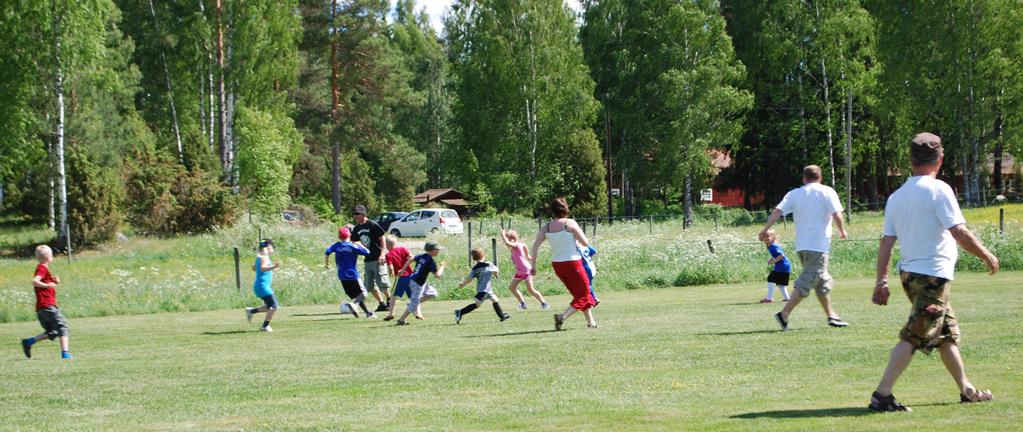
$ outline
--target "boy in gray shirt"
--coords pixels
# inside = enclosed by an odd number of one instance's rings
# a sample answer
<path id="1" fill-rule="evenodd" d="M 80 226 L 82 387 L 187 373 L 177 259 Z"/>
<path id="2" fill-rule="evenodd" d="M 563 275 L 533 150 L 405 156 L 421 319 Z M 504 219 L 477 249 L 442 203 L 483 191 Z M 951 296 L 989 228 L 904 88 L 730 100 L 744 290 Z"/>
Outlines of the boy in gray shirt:
<path id="1" fill-rule="evenodd" d="M 475 302 L 470 304 L 463 308 L 454 311 L 456 324 L 459 324 L 463 316 L 478 308 L 488 298 L 492 301 L 493 307 L 501 322 L 510 318 L 510 315 L 503 312 L 498 299 L 492 289 L 492 279 L 498 274 L 499 270 L 495 264 L 485 261 L 485 254 L 483 250 L 479 248 L 475 248 L 470 252 L 475 263 L 470 273 L 459 286 L 460 289 L 471 283 L 474 278 L 477 282 L 477 293 L 475 296 Z"/>

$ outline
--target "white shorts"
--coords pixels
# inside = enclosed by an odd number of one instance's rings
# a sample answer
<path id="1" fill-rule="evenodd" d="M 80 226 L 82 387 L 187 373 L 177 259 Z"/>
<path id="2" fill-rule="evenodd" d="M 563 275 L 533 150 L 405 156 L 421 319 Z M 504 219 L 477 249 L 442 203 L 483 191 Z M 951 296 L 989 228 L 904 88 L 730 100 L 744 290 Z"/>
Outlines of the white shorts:
<path id="1" fill-rule="evenodd" d="M 414 314 L 422 301 L 431 299 L 436 297 L 438 293 L 430 284 L 421 285 L 413 280 L 409 282 L 410 296 L 410 301 L 407 307 L 407 311 Z"/>

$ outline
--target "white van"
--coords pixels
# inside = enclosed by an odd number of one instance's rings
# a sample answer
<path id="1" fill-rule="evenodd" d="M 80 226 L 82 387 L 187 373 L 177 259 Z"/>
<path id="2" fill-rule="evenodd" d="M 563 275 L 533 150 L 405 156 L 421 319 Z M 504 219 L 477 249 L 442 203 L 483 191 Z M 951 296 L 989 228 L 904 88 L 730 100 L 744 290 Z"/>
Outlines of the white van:
<path id="1" fill-rule="evenodd" d="M 463 225 L 456 211 L 450 209 L 436 208 L 429 208 L 413 211 L 400 220 L 392 222 L 389 228 L 389 233 L 399 237 L 413 237 L 439 233 L 450 234 L 461 234 L 463 230 Z"/>

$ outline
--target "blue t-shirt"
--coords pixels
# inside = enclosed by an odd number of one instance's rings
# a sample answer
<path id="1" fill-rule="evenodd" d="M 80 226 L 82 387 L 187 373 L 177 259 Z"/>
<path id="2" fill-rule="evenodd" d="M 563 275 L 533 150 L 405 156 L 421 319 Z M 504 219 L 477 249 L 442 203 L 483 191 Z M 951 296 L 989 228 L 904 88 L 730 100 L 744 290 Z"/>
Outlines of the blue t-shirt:
<path id="1" fill-rule="evenodd" d="M 581 254 L 583 267 L 587 274 L 590 280 L 591 285 L 596 273 L 596 268 L 594 263 L 593 258 L 597 253 L 596 249 L 591 246 L 584 248 L 580 246 L 578 249 L 580 256 Z"/>
<path id="2" fill-rule="evenodd" d="M 412 280 L 421 286 L 425 285 L 427 279 L 429 274 L 437 271 L 437 266 L 433 257 L 428 252 L 415 257 L 416 269 L 412 276 Z"/>
<path id="3" fill-rule="evenodd" d="M 776 262 L 773 271 L 781 273 L 791 273 L 791 263 L 788 258 L 784 256 L 784 251 L 780 244 L 776 243 L 772 243 L 772 244 L 768 246 L 768 250 L 772 257 L 776 257 L 781 256 L 783 257 L 780 261 Z"/>
<path id="4" fill-rule="evenodd" d="M 257 257 L 255 264 L 255 269 L 256 275 L 253 287 L 253 291 L 256 296 L 261 298 L 274 294 L 272 289 L 273 271 L 261 271 L 260 264 L 260 257 Z M 268 264 L 272 264 L 267 257 Z"/>
<path id="5" fill-rule="evenodd" d="M 359 255 L 367 256 L 371 252 L 365 247 L 347 241 L 345 242 L 337 242 L 326 249 L 325 255 L 335 254 L 335 260 L 337 268 L 339 280 L 348 281 L 360 279 L 360 275 L 357 269 L 357 260 Z"/>

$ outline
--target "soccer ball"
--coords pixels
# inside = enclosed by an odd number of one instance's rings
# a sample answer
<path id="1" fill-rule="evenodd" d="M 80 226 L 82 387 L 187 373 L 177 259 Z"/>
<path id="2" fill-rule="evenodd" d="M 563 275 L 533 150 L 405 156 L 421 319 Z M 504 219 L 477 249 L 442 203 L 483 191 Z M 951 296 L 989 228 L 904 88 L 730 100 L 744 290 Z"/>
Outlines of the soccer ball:
<path id="1" fill-rule="evenodd" d="M 341 303 L 339 308 L 341 314 L 352 314 L 352 308 L 350 304 L 348 303 Z"/>

